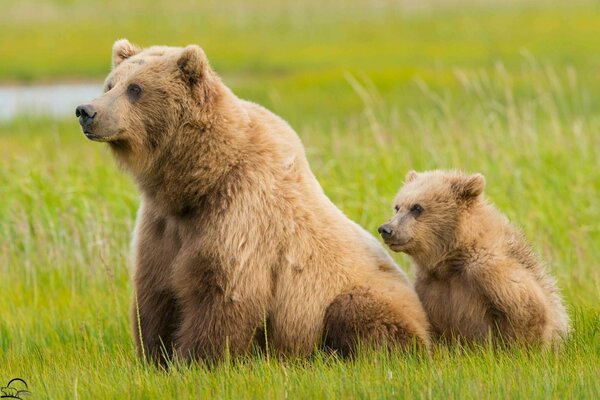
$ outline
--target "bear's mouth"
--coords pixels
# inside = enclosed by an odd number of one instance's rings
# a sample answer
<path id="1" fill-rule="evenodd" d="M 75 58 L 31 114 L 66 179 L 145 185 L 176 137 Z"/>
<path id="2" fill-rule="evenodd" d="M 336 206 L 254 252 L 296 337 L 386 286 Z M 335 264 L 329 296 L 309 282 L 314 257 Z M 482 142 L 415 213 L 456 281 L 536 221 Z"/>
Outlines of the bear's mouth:
<path id="1" fill-rule="evenodd" d="M 396 251 L 400 251 L 406 247 L 406 246 L 413 240 L 409 239 L 408 240 L 400 242 L 396 241 L 385 241 L 386 245 L 391 248 L 391 249 Z"/>
<path id="2" fill-rule="evenodd" d="M 105 136 L 98 135 L 92 132 L 88 131 L 84 131 L 84 135 L 89 139 L 93 141 L 102 142 L 109 142 L 115 140 L 115 139 L 117 135 Z"/>

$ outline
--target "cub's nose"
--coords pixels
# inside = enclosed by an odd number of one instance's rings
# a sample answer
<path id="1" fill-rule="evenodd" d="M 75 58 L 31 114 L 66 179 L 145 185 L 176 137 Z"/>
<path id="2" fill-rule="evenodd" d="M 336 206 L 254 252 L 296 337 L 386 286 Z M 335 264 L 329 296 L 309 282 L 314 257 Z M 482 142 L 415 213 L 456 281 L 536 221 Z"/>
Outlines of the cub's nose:
<path id="1" fill-rule="evenodd" d="M 389 224 L 382 224 L 378 229 L 379 234 L 385 239 L 390 238 L 393 232 L 393 231 Z"/>
<path id="2" fill-rule="evenodd" d="M 97 113 L 94 109 L 89 103 L 85 105 L 81 105 L 76 108 L 76 117 L 78 117 L 80 125 L 85 129 L 93 122 L 93 120 Z"/>

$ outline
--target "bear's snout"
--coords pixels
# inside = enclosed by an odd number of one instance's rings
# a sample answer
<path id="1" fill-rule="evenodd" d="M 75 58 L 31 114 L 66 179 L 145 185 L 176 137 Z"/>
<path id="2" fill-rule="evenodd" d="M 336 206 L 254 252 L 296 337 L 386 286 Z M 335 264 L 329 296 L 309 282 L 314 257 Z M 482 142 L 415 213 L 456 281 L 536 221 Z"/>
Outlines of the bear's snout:
<path id="1" fill-rule="evenodd" d="M 380 234 L 384 240 L 390 239 L 393 233 L 393 231 L 390 225 L 390 224 L 387 223 L 382 225 L 378 228 L 379 235 Z"/>
<path id="2" fill-rule="evenodd" d="M 97 113 L 94 109 L 92 105 L 87 104 L 85 105 L 81 105 L 76 108 L 76 115 L 79 119 L 79 122 L 83 129 L 86 134 L 88 129 L 93 122 L 94 118 Z"/>

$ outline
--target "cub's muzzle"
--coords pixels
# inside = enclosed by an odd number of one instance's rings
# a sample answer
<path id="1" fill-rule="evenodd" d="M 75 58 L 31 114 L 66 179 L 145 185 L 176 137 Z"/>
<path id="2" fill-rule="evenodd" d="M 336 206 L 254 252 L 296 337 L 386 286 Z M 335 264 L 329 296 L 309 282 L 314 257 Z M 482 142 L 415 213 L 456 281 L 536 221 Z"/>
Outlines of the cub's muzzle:
<path id="1" fill-rule="evenodd" d="M 388 224 L 382 224 L 378 229 L 379 234 L 381 235 L 384 240 L 389 240 L 391 237 L 393 233 L 393 231 L 390 225 Z"/>

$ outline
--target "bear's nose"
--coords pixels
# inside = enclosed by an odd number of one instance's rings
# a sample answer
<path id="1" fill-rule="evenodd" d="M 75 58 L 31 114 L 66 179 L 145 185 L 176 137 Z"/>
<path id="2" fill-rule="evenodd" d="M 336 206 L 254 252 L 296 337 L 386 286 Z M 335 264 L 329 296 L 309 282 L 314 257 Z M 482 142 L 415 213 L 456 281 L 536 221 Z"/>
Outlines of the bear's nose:
<path id="1" fill-rule="evenodd" d="M 393 231 L 390 226 L 389 224 L 382 224 L 378 229 L 379 234 L 385 239 L 385 238 L 389 238 L 392 235 Z"/>
<path id="2" fill-rule="evenodd" d="M 78 117 L 80 125 L 84 128 L 87 128 L 92 122 L 97 113 L 94 109 L 89 103 L 85 105 L 81 105 L 76 108 L 76 117 Z"/>

